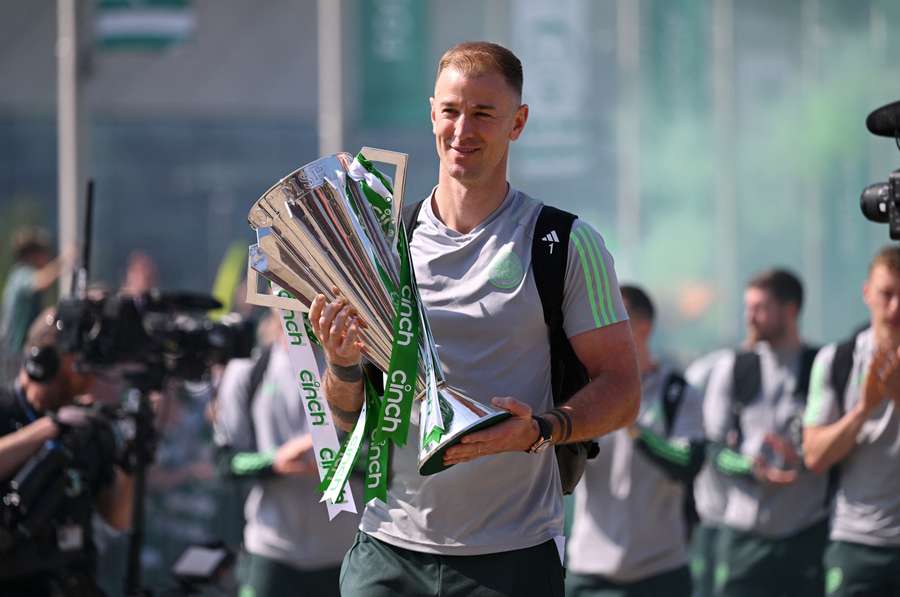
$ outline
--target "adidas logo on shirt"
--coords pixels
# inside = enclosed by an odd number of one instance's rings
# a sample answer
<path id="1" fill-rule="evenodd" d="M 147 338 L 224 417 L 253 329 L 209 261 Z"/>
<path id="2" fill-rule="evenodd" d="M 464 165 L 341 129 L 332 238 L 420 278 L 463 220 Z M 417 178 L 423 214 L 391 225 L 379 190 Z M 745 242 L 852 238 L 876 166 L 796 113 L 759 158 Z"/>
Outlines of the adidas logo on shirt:
<path id="1" fill-rule="evenodd" d="M 555 230 L 553 230 L 541 239 L 544 241 L 549 243 L 549 251 L 551 255 L 553 251 L 554 244 L 560 242 L 557 234 Z"/>

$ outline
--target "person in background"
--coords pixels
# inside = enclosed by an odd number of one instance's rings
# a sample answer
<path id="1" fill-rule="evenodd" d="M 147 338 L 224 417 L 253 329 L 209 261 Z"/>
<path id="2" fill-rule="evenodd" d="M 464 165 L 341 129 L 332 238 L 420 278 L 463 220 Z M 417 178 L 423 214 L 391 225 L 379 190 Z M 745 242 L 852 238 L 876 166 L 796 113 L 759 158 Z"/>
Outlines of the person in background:
<path id="1" fill-rule="evenodd" d="M 822 349 L 813 367 L 809 399 L 804 419 L 804 458 L 809 468 L 820 473 L 831 472 L 836 492 L 829 544 L 825 556 L 827 595 L 837 597 L 900 596 L 900 347 L 900 246 L 890 245 L 881 250 L 872 261 L 863 290 L 863 299 L 870 312 L 870 326 L 844 342 L 831 344 Z"/>
<path id="2" fill-rule="evenodd" d="M 655 317 L 655 308 L 649 296 L 638 286 L 622 285 L 621 290 L 635 340 L 642 385 L 641 409 L 636 425 L 599 438 L 600 451 L 595 459 L 589 460 L 583 479 L 576 488 L 574 522 L 568 547 L 566 593 L 568 597 L 649 597 L 659 595 L 686 597 L 691 596 L 691 577 L 688 569 L 687 532 L 684 507 L 686 495 L 704 458 L 703 427 L 700 395 L 672 367 L 658 362 L 650 350 L 650 343 Z"/>
<path id="3" fill-rule="evenodd" d="M 54 480 L 62 485 L 36 494 L 23 522 L 34 518 L 47 507 L 47 521 L 42 524 L 35 522 L 28 535 L 21 535 L 13 529 L 4 528 L 4 545 L 0 550 L 0 595 L 50 596 L 99 595 L 96 582 L 98 553 L 95 546 L 92 518 L 95 511 L 112 528 L 121 531 L 130 527 L 133 481 L 112 460 L 115 438 L 108 421 L 87 408 L 74 405 L 77 398 L 90 390 L 94 375 L 80 371 L 74 355 L 59 352 L 55 312 L 48 308 L 35 319 L 26 337 L 26 357 L 14 383 L 0 385 L 0 492 L 7 494 L 10 480 L 38 458 L 42 464 L 39 470 L 47 471 L 49 462 L 62 462 Z M 60 501 L 54 506 L 48 506 L 55 499 Z M 4 508 L 4 523 L 9 512 Z M 40 483 L 32 475 L 31 482 Z"/>
<path id="4" fill-rule="evenodd" d="M 14 263 L 7 277 L 0 301 L 0 354 L 3 362 L 2 381 L 10 380 L 18 369 L 18 360 L 21 354 L 29 327 L 44 306 L 44 294 L 59 277 L 64 259 L 52 259 L 49 236 L 42 228 L 23 228 L 16 231 L 12 238 L 11 247 Z"/>
<path id="5" fill-rule="evenodd" d="M 822 596 L 824 588 L 821 558 L 827 536 L 827 479 L 806 469 L 799 455 L 801 423 L 815 348 L 802 343 L 798 321 L 803 302 L 803 286 L 795 274 L 778 268 L 755 275 L 747 284 L 744 295 L 746 323 L 757 340 L 752 349 L 722 358 L 710 374 L 704 405 L 704 419 L 711 448 L 709 458 L 724 478 L 727 497 L 719 539 L 715 594 L 730 597 L 765 595 L 789 597 Z"/>
<path id="6" fill-rule="evenodd" d="M 340 563 L 352 543 L 359 518 L 344 511 L 329 522 L 325 503 L 320 503 L 319 479 L 309 427 L 278 316 L 273 314 L 262 325 L 270 342 L 255 359 L 233 359 L 226 367 L 218 390 L 215 429 L 220 471 L 231 479 L 253 482 L 244 510 L 246 522 L 239 574 L 241 597 L 316 596 L 339 596 Z M 355 495 L 362 495 L 361 486 L 352 479 Z M 320 368 L 325 362 L 317 350 Z"/>
<path id="7" fill-rule="evenodd" d="M 727 501 L 726 488 L 722 475 L 707 458 L 696 478 L 693 487 L 694 506 L 698 521 L 693 530 L 690 549 L 691 555 L 690 565 L 693 583 L 693 597 L 713 597 L 715 584 L 716 556 L 719 528 L 723 521 Z M 685 371 L 685 380 L 705 397 L 710 374 L 722 359 L 728 358 L 733 359 L 736 353 L 734 348 L 723 348 L 704 355 L 693 361 Z M 752 347 L 756 341 L 754 326 L 746 326 L 746 336 L 737 352 L 744 351 Z"/>

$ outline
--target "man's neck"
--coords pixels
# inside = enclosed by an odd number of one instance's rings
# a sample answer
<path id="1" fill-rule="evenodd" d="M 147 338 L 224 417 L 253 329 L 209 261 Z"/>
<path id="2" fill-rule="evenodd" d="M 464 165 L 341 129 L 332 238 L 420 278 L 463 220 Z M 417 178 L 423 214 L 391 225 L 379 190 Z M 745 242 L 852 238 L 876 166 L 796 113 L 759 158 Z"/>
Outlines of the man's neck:
<path id="1" fill-rule="evenodd" d="M 438 185 L 435 191 L 432 206 L 435 214 L 441 222 L 449 228 L 463 234 L 467 234 L 482 222 L 502 204 L 508 192 L 509 186 L 504 177 L 500 178 L 482 185 L 466 185 L 441 172 Z"/>

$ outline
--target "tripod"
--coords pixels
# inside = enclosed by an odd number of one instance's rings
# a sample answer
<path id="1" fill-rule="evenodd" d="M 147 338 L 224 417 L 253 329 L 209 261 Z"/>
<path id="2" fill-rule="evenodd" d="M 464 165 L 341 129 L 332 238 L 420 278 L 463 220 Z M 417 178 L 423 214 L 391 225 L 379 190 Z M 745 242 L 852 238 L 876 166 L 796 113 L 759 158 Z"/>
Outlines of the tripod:
<path id="1" fill-rule="evenodd" d="M 151 596 L 151 592 L 141 587 L 141 566 L 140 559 L 144 538 L 144 514 L 146 479 L 146 470 L 153 460 L 157 438 L 157 434 L 153 424 L 154 413 L 148 397 L 150 391 L 162 387 L 163 375 L 161 371 L 144 371 L 127 375 L 130 386 L 126 394 L 124 410 L 133 426 L 127 460 L 128 469 L 134 472 L 134 490 L 132 498 L 131 529 L 129 534 L 127 568 L 124 584 L 125 595 L 129 597 L 138 597 Z"/>

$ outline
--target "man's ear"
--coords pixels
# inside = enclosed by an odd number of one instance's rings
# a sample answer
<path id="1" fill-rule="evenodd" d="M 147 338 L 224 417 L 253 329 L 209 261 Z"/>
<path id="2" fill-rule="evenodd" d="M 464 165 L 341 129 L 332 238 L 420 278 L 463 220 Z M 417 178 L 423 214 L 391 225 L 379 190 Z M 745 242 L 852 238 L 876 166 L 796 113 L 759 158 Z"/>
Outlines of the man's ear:
<path id="1" fill-rule="evenodd" d="M 514 125 L 509 137 L 511 141 L 517 140 L 522 133 L 528 120 L 529 108 L 527 104 L 522 104 L 518 108 L 514 117 Z"/>
<path id="2" fill-rule="evenodd" d="M 432 132 L 435 133 L 435 126 L 436 118 L 434 102 L 434 97 L 429 98 L 430 115 L 432 126 Z"/>

